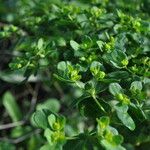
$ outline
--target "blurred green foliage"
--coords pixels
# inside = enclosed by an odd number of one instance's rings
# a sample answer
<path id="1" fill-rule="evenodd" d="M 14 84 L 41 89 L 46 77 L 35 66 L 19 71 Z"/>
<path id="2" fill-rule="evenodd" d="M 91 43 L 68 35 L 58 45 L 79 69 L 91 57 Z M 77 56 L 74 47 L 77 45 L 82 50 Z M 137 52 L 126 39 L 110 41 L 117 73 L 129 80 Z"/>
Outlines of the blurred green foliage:
<path id="1" fill-rule="evenodd" d="M 51 0 L 0 0 L 0 62 L 0 84 L 1 92 L 0 109 L 2 110 L 0 122 L 0 150 L 10 149 L 15 150 L 34 150 L 38 149 L 43 150 L 124 150 L 148 150 L 150 145 L 150 48 L 150 1 L 146 0 Z M 11 124 L 6 124 L 12 122 Z"/>

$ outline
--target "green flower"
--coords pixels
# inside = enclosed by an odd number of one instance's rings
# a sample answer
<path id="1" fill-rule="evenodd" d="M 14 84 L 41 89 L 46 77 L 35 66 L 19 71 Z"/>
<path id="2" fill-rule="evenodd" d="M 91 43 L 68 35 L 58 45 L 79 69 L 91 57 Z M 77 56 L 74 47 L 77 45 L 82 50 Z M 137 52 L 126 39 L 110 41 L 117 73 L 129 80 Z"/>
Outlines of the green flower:
<path id="1" fill-rule="evenodd" d="M 120 93 L 115 96 L 116 98 L 116 99 L 125 104 L 130 104 L 130 99 L 124 94 Z"/>
<path id="2" fill-rule="evenodd" d="M 125 59 L 121 61 L 122 65 L 127 66 L 129 62 L 127 61 L 129 60 Z"/>

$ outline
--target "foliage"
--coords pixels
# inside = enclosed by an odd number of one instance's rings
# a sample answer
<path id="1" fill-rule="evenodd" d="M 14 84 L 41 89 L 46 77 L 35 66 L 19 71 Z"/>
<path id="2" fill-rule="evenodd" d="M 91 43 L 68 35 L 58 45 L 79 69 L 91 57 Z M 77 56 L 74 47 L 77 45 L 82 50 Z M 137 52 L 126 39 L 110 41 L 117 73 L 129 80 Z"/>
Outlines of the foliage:
<path id="1" fill-rule="evenodd" d="M 40 147 L 40 150 L 97 150 L 101 149 L 112 150 L 136 150 L 140 149 L 148 150 L 150 145 L 150 76 L 150 18 L 149 9 L 150 3 L 146 0 L 116 0 L 86 0 L 63 0 L 65 1 L 57 0 L 36 0 L 32 1 L 28 0 L 14 0 L 14 2 L 7 0 L 0 0 L 1 5 L 0 8 L 0 41 L 2 52 L 12 55 L 0 71 L 0 77 L 1 81 L 11 85 L 24 87 L 28 84 L 28 88 L 36 86 L 40 84 L 40 88 L 39 92 L 30 90 L 33 95 L 33 104 L 37 106 L 35 112 L 31 109 L 25 118 L 25 121 L 31 117 L 30 123 L 16 126 L 11 131 L 10 137 L 17 138 L 38 128 L 40 132 L 36 136 L 32 135 L 24 141 L 27 149 L 34 150 Z M 5 110 L 14 123 L 24 119 L 22 109 L 30 105 L 27 100 L 20 106 L 11 93 L 11 89 L 5 92 L 2 98 Z M 5 143 L 0 143 L 0 149 L 23 149 L 21 145 L 17 146 L 8 141 Z M 35 96 L 39 98 L 38 104 L 34 103 Z M 26 98 L 31 99 L 31 95 Z M 5 135 L 4 131 L 1 135 Z"/>

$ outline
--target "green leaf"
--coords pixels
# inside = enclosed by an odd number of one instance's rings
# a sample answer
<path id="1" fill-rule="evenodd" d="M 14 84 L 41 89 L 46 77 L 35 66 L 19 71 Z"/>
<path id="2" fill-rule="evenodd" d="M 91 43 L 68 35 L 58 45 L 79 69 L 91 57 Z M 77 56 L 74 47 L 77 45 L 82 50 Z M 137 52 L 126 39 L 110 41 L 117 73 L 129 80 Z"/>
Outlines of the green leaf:
<path id="1" fill-rule="evenodd" d="M 1 142 L 0 143 L 0 150 L 16 150 L 16 149 L 15 145 L 12 144 L 8 142 L 3 142 L 5 141 Z"/>
<path id="2" fill-rule="evenodd" d="M 50 144 L 47 144 L 43 146 L 39 149 L 42 150 L 58 150 L 60 149 L 56 149 L 55 146 L 50 146 Z"/>
<path id="3" fill-rule="evenodd" d="M 59 80 L 65 82 L 73 82 L 69 80 L 68 73 L 68 65 L 71 64 L 67 61 L 68 62 L 62 61 L 57 64 L 58 75 L 56 74 L 53 75 Z"/>
<path id="4" fill-rule="evenodd" d="M 37 110 L 32 116 L 32 120 L 34 124 L 38 127 L 45 129 L 47 128 L 48 124 L 47 116 L 46 115 L 43 110 Z"/>
<path id="5" fill-rule="evenodd" d="M 120 135 L 114 135 L 112 140 L 113 142 L 113 144 L 118 145 L 122 144 L 123 142 L 123 137 Z"/>
<path id="6" fill-rule="evenodd" d="M 55 115 L 51 114 L 52 115 L 48 116 L 48 122 L 52 130 L 54 127 L 55 126 L 53 126 L 56 121 L 56 119 Z"/>
<path id="7" fill-rule="evenodd" d="M 23 73 L 15 71 L 11 72 L 3 72 L 5 71 L 1 72 L 0 70 L 0 79 L 6 82 L 12 83 L 16 84 L 14 83 L 19 83 L 23 81 L 24 79 L 25 81 L 25 76 L 24 78 Z"/>
<path id="8" fill-rule="evenodd" d="M 24 74 L 24 71 L 22 70 L 17 70 L 15 71 L 8 71 L 4 72 L 6 71 L 1 72 L 0 70 L 0 79 L 6 82 L 16 84 L 23 82 L 26 78 L 23 74 Z M 42 80 L 46 80 L 46 77 L 45 79 L 40 75 L 36 75 L 38 76 L 31 75 L 28 80 L 28 82 L 36 82 Z"/>
<path id="9" fill-rule="evenodd" d="M 14 128 L 11 130 L 11 137 L 13 138 L 17 138 L 21 136 L 23 136 L 23 135 L 25 132 L 26 128 L 21 126 L 18 126 Z"/>
<path id="10" fill-rule="evenodd" d="M 61 115 L 62 116 L 58 116 L 57 121 L 58 119 L 58 123 L 60 124 L 60 130 L 64 129 L 66 122 L 66 118 L 65 117 Z"/>
<path id="11" fill-rule="evenodd" d="M 100 79 L 97 81 L 100 81 L 104 83 L 108 83 L 119 82 L 121 80 L 108 78 L 106 79 L 105 77 L 104 79 Z"/>
<path id="12" fill-rule="evenodd" d="M 16 102 L 16 101 L 12 94 L 8 91 L 9 92 L 6 92 L 3 96 L 3 105 L 5 106 L 6 110 L 13 121 L 14 122 L 18 121 L 22 119 L 22 114 L 20 109 L 17 103 Z"/>
<path id="13" fill-rule="evenodd" d="M 62 61 L 58 63 L 57 66 L 58 71 L 63 71 L 63 72 L 67 70 L 67 62 L 63 61 Z"/>
<path id="14" fill-rule="evenodd" d="M 128 79 L 129 77 L 129 73 L 126 71 L 114 71 L 116 72 L 112 72 L 108 74 L 108 77 L 118 79 Z"/>
<path id="15" fill-rule="evenodd" d="M 80 46 L 78 43 L 73 40 L 71 40 L 70 43 L 71 47 L 76 51 L 79 50 Z"/>
<path id="16" fill-rule="evenodd" d="M 100 50 L 103 51 L 102 49 L 104 44 L 104 42 L 100 41 L 98 41 L 96 42 Z"/>
<path id="17" fill-rule="evenodd" d="M 90 69 L 91 73 L 95 76 L 96 75 L 102 70 L 104 69 L 102 64 L 101 63 L 97 61 L 93 61 L 90 67 Z"/>
<path id="18" fill-rule="evenodd" d="M 102 146 L 107 150 L 127 150 L 125 148 L 120 145 L 118 146 L 114 145 L 108 141 L 104 139 L 104 140 L 101 141 Z"/>
<path id="19" fill-rule="evenodd" d="M 140 81 L 135 81 L 131 83 L 131 85 L 130 89 L 133 90 L 131 89 L 136 90 L 137 90 L 141 91 L 142 89 L 142 82 Z"/>
<path id="20" fill-rule="evenodd" d="M 60 37 L 57 39 L 57 43 L 59 47 L 60 46 L 62 47 L 66 46 L 66 42 L 64 38 Z"/>
<path id="21" fill-rule="evenodd" d="M 53 143 L 52 137 L 53 131 L 51 131 L 51 130 L 47 128 L 44 133 L 44 135 L 51 146 L 54 145 L 54 147 L 56 143 Z"/>
<path id="22" fill-rule="evenodd" d="M 53 112 L 59 112 L 61 106 L 60 105 L 59 101 L 57 99 L 53 98 L 50 98 L 48 99 L 43 103 L 37 105 L 37 110 L 47 109 Z"/>
<path id="23" fill-rule="evenodd" d="M 99 130 L 103 130 L 107 128 L 108 127 L 110 122 L 110 118 L 106 116 L 104 116 L 99 119 L 97 119 L 99 127 Z"/>
<path id="24" fill-rule="evenodd" d="M 56 74 L 53 74 L 55 78 L 63 82 L 68 83 L 73 83 L 76 82 L 68 79 L 66 79 Z"/>
<path id="25" fill-rule="evenodd" d="M 108 129 L 112 132 L 110 133 L 113 133 L 113 135 L 118 135 L 118 133 L 117 129 L 113 128 L 115 127 L 109 126 L 108 125 Z"/>
<path id="26" fill-rule="evenodd" d="M 108 63 L 112 64 L 114 67 L 119 68 L 123 68 L 127 66 L 128 64 L 128 57 L 127 56 L 123 51 L 119 50 L 114 50 L 113 52 L 109 53 L 103 55 L 103 59 Z"/>
<path id="27" fill-rule="evenodd" d="M 42 38 L 41 37 L 38 41 L 38 42 L 37 46 L 39 50 L 42 49 L 44 42 Z"/>
<path id="28" fill-rule="evenodd" d="M 123 104 L 125 105 L 121 104 L 117 104 L 115 107 L 115 109 L 117 113 L 118 118 L 119 118 L 124 125 L 131 130 L 134 130 L 135 128 L 135 124 L 133 120 L 130 116 L 127 111 L 128 111 L 128 105 Z"/>
<path id="29" fill-rule="evenodd" d="M 109 86 L 109 91 L 112 95 L 116 96 L 118 94 L 123 92 L 123 90 L 121 86 L 117 83 L 111 83 Z"/>

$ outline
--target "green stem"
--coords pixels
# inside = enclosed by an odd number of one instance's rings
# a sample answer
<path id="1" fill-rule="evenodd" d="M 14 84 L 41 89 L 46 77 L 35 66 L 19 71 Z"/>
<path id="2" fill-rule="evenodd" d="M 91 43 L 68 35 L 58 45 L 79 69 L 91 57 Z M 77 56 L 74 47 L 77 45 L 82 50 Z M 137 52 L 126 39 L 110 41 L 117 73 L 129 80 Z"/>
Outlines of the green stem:
<path id="1" fill-rule="evenodd" d="M 96 96 L 93 96 L 93 98 L 100 109 L 105 113 L 106 113 L 106 112 L 97 99 Z"/>
<path id="2" fill-rule="evenodd" d="M 74 137 L 66 137 L 66 140 L 75 140 L 79 138 L 76 136 L 72 136 Z"/>

